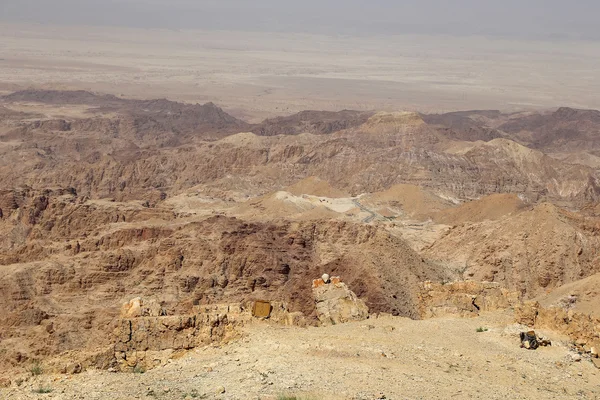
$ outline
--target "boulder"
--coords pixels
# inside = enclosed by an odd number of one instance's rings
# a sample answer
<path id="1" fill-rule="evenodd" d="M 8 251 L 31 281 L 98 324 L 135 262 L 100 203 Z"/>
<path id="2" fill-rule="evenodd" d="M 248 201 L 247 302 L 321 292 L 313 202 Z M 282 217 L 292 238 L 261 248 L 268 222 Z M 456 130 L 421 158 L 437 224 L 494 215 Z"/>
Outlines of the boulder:
<path id="1" fill-rule="evenodd" d="M 321 323 L 326 325 L 343 323 L 350 321 L 358 321 L 368 318 L 368 308 L 363 301 L 342 282 L 337 281 L 337 283 L 322 284 L 313 287 L 313 294 L 316 304 L 317 317 Z"/>
<path id="2" fill-rule="evenodd" d="M 137 297 L 124 304 L 121 309 L 121 318 L 133 318 L 141 316 L 141 305 L 142 301 L 140 297 Z"/>

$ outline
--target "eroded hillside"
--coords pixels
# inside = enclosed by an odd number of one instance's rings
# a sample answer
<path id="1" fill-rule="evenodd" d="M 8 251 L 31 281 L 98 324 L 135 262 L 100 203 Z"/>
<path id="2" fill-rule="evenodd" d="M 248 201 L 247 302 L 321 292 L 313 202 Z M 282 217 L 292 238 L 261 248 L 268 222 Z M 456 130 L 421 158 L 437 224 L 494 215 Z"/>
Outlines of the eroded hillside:
<path id="1" fill-rule="evenodd" d="M 550 113 L 504 114 L 488 110 L 427 116 L 409 112 L 305 112 L 252 125 L 233 117 L 212 103 L 197 106 L 164 100 L 132 100 L 92 93 L 28 90 L 0 98 L 0 298 L 4 306 L 0 314 L 0 368 L 22 370 L 36 360 L 54 359 L 68 352 L 70 360 L 88 360 L 111 346 L 113 328 L 123 304 L 137 297 L 156 300 L 167 315 L 188 315 L 201 306 L 264 300 L 286 303 L 286 312 L 300 313 L 309 325 L 318 323 L 310 283 L 325 272 L 341 277 L 372 312 L 419 319 L 421 282 L 443 283 L 466 279 L 495 282 L 523 299 L 540 298 L 556 304 L 572 289 L 581 291 L 585 311 L 594 306 L 597 296 L 583 293 L 600 271 L 598 199 L 600 195 L 599 171 L 593 162 L 598 125 L 595 112 L 565 109 Z"/>

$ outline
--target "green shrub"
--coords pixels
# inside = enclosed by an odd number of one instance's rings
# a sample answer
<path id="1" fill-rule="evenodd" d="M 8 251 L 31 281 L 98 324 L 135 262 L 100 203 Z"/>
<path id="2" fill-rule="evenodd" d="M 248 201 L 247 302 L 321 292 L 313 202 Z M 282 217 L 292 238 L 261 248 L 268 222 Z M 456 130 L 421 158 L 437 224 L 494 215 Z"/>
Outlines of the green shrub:
<path id="1" fill-rule="evenodd" d="M 29 370 L 32 376 L 37 376 L 42 374 L 43 373 L 43 369 L 39 362 L 34 362 L 34 363 L 30 368 Z"/>
<path id="2" fill-rule="evenodd" d="M 188 397 L 195 398 L 203 398 L 207 397 L 204 395 L 200 395 L 200 393 L 195 389 L 194 389 L 189 393 L 187 393 L 183 394 L 182 398 L 184 398 L 184 399 Z"/>
<path id="3" fill-rule="evenodd" d="M 133 370 L 133 374 L 134 373 L 142 374 L 146 372 L 146 369 L 144 367 L 137 365 L 136 365 Z"/>
<path id="4" fill-rule="evenodd" d="M 488 328 L 484 327 L 480 327 L 476 329 L 476 332 L 484 332 L 488 331 Z"/>
<path id="5" fill-rule="evenodd" d="M 54 390 L 50 387 L 46 386 L 39 386 L 38 388 L 33 390 L 34 393 L 43 394 L 51 393 Z"/>

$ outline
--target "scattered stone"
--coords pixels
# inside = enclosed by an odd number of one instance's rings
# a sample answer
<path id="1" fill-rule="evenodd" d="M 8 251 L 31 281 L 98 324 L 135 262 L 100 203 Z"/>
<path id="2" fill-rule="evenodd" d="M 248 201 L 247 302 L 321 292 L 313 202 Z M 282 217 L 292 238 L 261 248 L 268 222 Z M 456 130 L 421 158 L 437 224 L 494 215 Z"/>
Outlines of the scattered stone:
<path id="1" fill-rule="evenodd" d="M 598 358 L 599 356 L 598 349 L 595 347 L 591 347 L 590 349 L 590 353 L 593 358 Z"/>
<path id="2" fill-rule="evenodd" d="M 594 365 L 598 368 L 600 369 L 600 358 L 592 358 L 591 360 Z"/>
<path id="3" fill-rule="evenodd" d="M 529 331 L 527 332 L 521 332 L 520 334 L 521 346 L 523 348 L 534 350 L 538 348 L 539 346 L 538 340 L 536 335 L 534 331 Z"/>
<path id="4" fill-rule="evenodd" d="M 581 355 L 577 353 L 571 353 L 570 356 L 572 361 L 576 362 L 580 362 L 582 359 Z"/>
<path id="5" fill-rule="evenodd" d="M 75 363 L 68 365 L 66 369 L 66 373 L 71 374 L 78 374 L 82 372 L 83 368 L 81 364 L 79 363 Z"/>
<path id="6" fill-rule="evenodd" d="M 215 390 L 216 395 L 217 394 L 222 394 L 226 392 L 226 390 L 223 386 L 221 386 L 219 387 Z"/>

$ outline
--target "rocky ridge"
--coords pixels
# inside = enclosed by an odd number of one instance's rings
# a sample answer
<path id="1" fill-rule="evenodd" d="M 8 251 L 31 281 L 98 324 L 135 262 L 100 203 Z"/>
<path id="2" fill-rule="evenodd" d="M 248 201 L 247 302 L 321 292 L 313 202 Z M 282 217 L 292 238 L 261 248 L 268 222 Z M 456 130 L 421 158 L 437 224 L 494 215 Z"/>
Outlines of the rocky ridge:
<path id="1" fill-rule="evenodd" d="M 0 370 L 22 370 L 39 360 L 58 371 L 79 372 L 92 365 L 128 370 L 166 364 L 180 350 L 237 337 L 237 324 L 247 326 L 249 304 L 260 299 L 277 305 L 283 324 L 314 324 L 321 320 L 340 322 L 383 313 L 412 318 L 476 316 L 517 306 L 517 300 L 577 290 L 573 286 L 598 274 L 598 171 L 583 153 L 593 156 L 594 148 L 582 149 L 581 142 L 595 136 L 595 112 L 561 109 L 553 113 L 506 114 L 482 111 L 431 116 L 405 112 L 305 112 L 252 125 L 232 117 L 213 104 L 194 105 L 162 100 L 132 100 L 86 92 L 26 91 L 2 97 L 0 115 L 0 300 L 5 306 L 0 314 Z M 556 311 L 546 313 L 540 307 L 533 325 L 592 340 L 596 321 Z M 325 272 L 342 276 L 348 287 L 338 286 L 352 318 L 340 317 L 337 300 L 329 308 L 327 294 L 313 295 L 310 279 Z M 121 315 L 121 305 L 137 297 L 157 300 L 144 311 Z M 65 115 L 61 106 L 82 106 L 79 116 Z M 209 309 L 215 304 L 227 304 L 228 312 Z M 546 131 L 553 132 L 547 143 L 541 139 Z M 555 154 L 564 145 L 570 154 Z M 594 294 L 585 301 L 594 304 Z"/>

